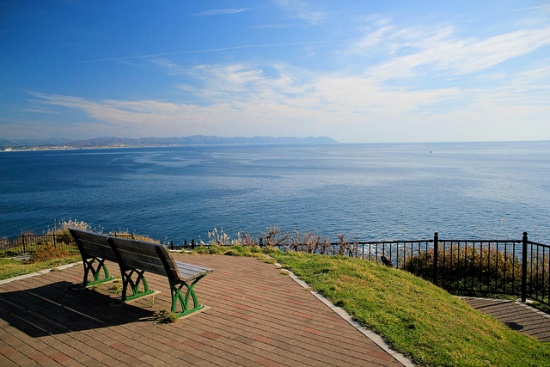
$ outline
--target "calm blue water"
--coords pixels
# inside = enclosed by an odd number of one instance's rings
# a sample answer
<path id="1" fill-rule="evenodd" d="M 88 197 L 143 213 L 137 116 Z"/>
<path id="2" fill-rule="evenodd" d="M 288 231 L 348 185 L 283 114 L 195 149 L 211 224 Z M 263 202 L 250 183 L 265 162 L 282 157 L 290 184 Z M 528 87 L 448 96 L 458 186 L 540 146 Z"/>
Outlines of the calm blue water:
<path id="1" fill-rule="evenodd" d="M 77 219 L 104 230 L 127 230 L 178 243 L 186 239 L 207 239 L 207 233 L 214 228 L 222 229 L 232 237 L 240 230 L 256 235 L 275 225 L 286 231 L 314 232 L 336 240 L 339 233 L 350 240 L 429 239 L 437 230 L 442 238 L 520 238 L 523 231 L 529 232 L 531 240 L 550 243 L 550 142 L 491 143 L 391 144 L 303 146 L 189 147 L 22 152 L 0 152 L 0 236 L 13 236 L 27 229 L 39 233 L 63 219 Z"/>

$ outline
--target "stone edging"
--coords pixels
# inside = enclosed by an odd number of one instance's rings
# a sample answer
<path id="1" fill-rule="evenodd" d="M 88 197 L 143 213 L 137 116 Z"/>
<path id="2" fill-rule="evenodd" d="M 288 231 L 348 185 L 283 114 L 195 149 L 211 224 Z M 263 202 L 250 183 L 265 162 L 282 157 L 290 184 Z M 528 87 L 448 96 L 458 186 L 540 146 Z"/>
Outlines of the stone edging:
<path id="1" fill-rule="evenodd" d="M 45 274 L 49 273 L 52 271 L 57 270 L 61 270 L 82 264 L 81 260 L 80 262 L 77 262 L 60 266 L 55 268 L 47 269 L 35 272 L 14 277 L 2 280 L 0 280 L 0 285 L 10 283 L 10 282 L 28 278 Z"/>

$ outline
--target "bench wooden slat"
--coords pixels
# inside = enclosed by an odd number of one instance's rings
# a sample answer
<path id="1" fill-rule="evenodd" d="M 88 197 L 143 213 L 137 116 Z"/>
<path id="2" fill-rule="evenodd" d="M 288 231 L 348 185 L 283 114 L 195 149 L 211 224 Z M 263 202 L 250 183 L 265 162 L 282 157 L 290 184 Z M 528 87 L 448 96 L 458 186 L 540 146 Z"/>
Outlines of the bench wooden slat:
<path id="1" fill-rule="evenodd" d="M 208 273 L 214 271 L 211 269 L 205 268 L 181 262 L 176 262 L 179 273 L 182 280 L 190 281 L 200 276 Z"/>
<path id="2" fill-rule="evenodd" d="M 115 246 L 121 258 L 124 268 L 133 268 L 151 272 L 160 275 L 166 276 L 167 274 L 163 263 L 157 252 L 157 247 L 164 246 L 162 245 L 142 241 L 117 238 L 110 238 L 111 243 Z"/>
<path id="3" fill-rule="evenodd" d="M 163 260 L 164 264 L 165 262 L 166 271 L 171 279 L 180 281 L 184 281 L 188 282 L 201 276 L 213 270 L 181 262 L 175 261 L 172 255 L 166 246 L 161 246 L 163 247 L 157 249 L 159 255 Z"/>
<path id="4" fill-rule="evenodd" d="M 123 264 L 125 268 L 133 268 L 151 272 L 157 274 L 166 276 L 167 275 L 163 264 L 161 260 L 158 256 L 153 257 L 146 254 L 137 253 L 132 251 L 127 251 L 123 249 L 119 249 L 119 252 L 123 260 Z"/>
<path id="5" fill-rule="evenodd" d="M 116 257 L 108 241 L 108 237 L 85 231 L 69 228 L 69 230 L 81 252 L 81 253 L 89 258 L 95 257 L 116 262 Z"/>

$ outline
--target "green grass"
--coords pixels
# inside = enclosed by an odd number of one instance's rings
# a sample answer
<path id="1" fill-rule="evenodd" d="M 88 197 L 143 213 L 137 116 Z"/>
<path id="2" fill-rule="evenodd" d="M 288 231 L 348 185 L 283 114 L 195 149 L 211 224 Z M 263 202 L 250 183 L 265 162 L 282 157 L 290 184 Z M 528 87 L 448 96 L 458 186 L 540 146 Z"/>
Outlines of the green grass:
<path id="1" fill-rule="evenodd" d="M 42 261 L 38 261 L 31 263 L 8 259 L 9 258 L 0 258 L 0 280 L 6 279 L 27 274 L 46 269 L 54 268 L 59 266 L 76 262 L 82 260 L 78 254 L 74 256 L 66 257 Z"/>

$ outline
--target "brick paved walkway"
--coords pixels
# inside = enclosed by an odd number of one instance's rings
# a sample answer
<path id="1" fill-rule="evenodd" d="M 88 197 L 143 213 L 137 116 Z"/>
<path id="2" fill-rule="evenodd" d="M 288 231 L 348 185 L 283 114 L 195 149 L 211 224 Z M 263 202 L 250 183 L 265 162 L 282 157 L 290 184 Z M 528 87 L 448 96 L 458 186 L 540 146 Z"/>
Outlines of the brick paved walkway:
<path id="1" fill-rule="evenodd" d="M 155 296 L 137 300 L 130 304 L 119 306 L 109 305 L 115 296 L 109 289 L 118 284 L 103 285 L 95 291 L 79 291 L 67 290 L 69 286 L 81 282 L 82 265 L 33 277 L 0 284 L 0 366 L 174 366 L 186 364 L 196 366 L 401 366 L 399 361 L 349 324 L 288 276 L 283 275 L 273 266 L 251 258 L 223 256 L 195 256 L 178 254 L 177 259 L 211 268 L 215 271 L 199 282 L 196 289 L 200 302 L 212 308 L 172 324 L 156 324 L 152 319 L 158 310 L 169 309 L 170 296 L 167 280 L 149 273 L 148 279 L 151 288 L 162 291 Z M 113 275 L 119 274 L 115 264 L 109 264 Z"/>

